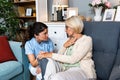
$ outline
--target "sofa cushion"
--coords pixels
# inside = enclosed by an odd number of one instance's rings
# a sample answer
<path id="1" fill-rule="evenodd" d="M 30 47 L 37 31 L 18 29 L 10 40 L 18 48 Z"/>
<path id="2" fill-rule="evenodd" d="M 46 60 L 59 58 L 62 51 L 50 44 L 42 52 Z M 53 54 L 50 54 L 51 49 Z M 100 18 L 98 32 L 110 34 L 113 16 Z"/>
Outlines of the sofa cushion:
<path id="1" fill-rule="evenodd" d="M 87 35 L 91 36 L 93 40 L 93 59 L 95 63 L 95 65 L 97 76 L 98 78 L 104 80 L 108 80 L 109 77 L 113 67 L 117 51 L 118 47 L 119 32 L 120 28 L 120 23 L 114 22 L 84 22 L 85 24 L 85 28 L 83 33 L 85 33 Z"/>
<path id="2" fill-rule="evenodd" d="M 13 77 L 21 73 L 22 73 L 23 69 L 22 64 L 20 62 L 16 61 L 6 61 L 8 62 L 0 63 L 0 80 L 9 80 Z"/>
<path id="3" fill-rule="evenodd" d="M 120 80 L 120 37 L 119 39 L 119 47 L 116 58 L 115 63 L 110 76 L 109 80 Z"/>
<path id="4" fill-rule="evenodd" d="M 12 51 L 9 45 L 9 43 L 6 36 L 0 36 L 0 63 L 11 60 L 17 60 Z"/>

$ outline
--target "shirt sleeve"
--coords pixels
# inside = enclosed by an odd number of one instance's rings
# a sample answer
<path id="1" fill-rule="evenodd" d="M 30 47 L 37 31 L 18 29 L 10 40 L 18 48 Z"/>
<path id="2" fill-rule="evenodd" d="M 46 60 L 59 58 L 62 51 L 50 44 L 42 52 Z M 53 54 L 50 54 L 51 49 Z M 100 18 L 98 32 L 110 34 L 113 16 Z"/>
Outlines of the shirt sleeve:
<path id="1" fill-rule="evenodd" d="M 83 58 L 92 48 L 92 40 L 89 36 L 89 38 L 87 38 L 83 41 L 77 43 L 77 45 L 73 48 L 73 52 L 72 55 L 67 56 L 69 55 L 65 55 L 57 54 L 53 53 L 52 58 L 56 60 L 61 62 L 73 64 L 81 60 L 82 58 L 83 60 Z"/>
<path id="2" fill-rule="evenodd" d="M 26 42 L 25 47 L 25 54 L 29 55 L 27 54 L 33 54 L 34 53 L 33 46 L 30 46 L 32 45 L 28 42 Z"/>

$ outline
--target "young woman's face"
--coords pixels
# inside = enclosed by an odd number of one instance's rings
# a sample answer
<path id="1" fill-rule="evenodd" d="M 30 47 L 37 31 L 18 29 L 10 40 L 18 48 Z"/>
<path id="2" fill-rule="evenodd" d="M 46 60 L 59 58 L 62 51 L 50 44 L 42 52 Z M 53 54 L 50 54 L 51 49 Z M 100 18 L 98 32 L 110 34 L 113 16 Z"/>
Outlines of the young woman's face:
<path id="1" fill-rule="evenodd" d="M 65 29 L 66 32 L 69 37 L 73 36 L 74 32 L 75 31 L 71 28 L 67 26 L 66 27 L 66 31 Z"/>
<path id="2" fill-rule="evenodd" d="M 35 39 L 36 38 L 38 42 L 43 41 L 49 40 L 48 39 L 48 29 L 46 29 L 42 32 L 41 32 L 37 35 L 35 35 Z"/>

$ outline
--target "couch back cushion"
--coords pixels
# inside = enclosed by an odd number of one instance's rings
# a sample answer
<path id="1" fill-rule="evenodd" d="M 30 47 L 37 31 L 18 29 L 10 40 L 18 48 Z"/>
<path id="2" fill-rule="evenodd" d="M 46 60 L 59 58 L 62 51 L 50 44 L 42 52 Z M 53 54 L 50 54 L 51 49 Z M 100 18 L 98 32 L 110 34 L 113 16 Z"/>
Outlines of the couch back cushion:
<path id="1" fill-rule="evenodd" d="M 120 80 L 120 36 L 119 39 L 119 44 L 118 51 L 116 57 L 115 63 L 110 76 L 109 80 Z"/>
<path id="2" fill-rule="evenodd" d="M 0 63 L 11 60 L 17 60 L 13 53 L 11 49 L 8 41 L 6 36 L 0 36 Z"/>
<path id="3" fill-rule="evenodd" d="M 93 59 L 95 63 L 95 67 L 98 79 L 104 80 L 108 80 L 109 77 L 113 66 L 114 64 L 115 57 L 117 52 L 118 46 L 119 33 L 120 29 L 120 23 L 116 22 L 84 22 L 84 26 L 85 26 L 83 33 L 92 37 L 93 41 Z"/>

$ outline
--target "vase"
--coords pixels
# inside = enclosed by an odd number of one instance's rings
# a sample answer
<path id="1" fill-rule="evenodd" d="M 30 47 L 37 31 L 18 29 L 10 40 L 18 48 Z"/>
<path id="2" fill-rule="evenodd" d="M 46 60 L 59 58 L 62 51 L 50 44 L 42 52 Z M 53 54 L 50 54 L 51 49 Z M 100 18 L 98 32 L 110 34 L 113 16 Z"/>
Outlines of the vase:
<path id="1" fill-rule="evenodd" d="M 102 7 L 96 7 L 98 8 L 94 8 L 95 13 L 94 20 L 95 21 L 101 21 L 102 17 L 102 15 L 101 17 Z"/>

